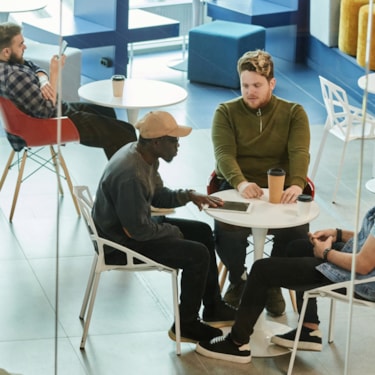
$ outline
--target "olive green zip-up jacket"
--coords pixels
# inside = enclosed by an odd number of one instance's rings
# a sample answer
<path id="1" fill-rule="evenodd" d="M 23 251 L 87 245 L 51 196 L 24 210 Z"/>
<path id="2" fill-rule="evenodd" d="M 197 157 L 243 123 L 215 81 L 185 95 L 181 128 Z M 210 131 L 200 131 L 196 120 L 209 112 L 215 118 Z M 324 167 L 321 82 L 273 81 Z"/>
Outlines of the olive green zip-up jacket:
<path id="1" fill-rule="evenodd" d="M 225 178 L 235 189 L 243 181 L 256 182 L 260 187 L 267 188 L 267 170 L 271 168 L 283 168 L 286 172 L 285 186 L 298 185 L 303 189 L 305 185 L 310 157 L 309 151 L 310 141 L 310 131 L 308 117 L 302 106 L 279 98 L 273 95 L 269 103 L 264 107 L 257 110 L 250 109 L 240 97 L 224 103 L 220 104 L 215 113 L 212 128 L 212 137 L 216 162 L 216 171 L 219 178 Z"/>

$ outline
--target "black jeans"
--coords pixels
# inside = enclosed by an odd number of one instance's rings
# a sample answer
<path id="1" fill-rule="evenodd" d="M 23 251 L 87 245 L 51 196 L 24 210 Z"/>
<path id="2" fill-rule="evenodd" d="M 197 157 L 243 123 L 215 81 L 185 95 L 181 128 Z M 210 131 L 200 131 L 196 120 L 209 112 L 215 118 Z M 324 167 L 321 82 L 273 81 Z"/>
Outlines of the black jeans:
<path id="1" fill-rule="evenodd" d="M 202 300 L 205 307 L 212 306 L 221 300 L 220 290 L 218 284 L 218 275 L 217 266 L 214 248 L 214 241 L 211 228 L 208 224 L 197 221 L 162 217 L 158 217 L 158 221 L 162 220 L 167 223 L 178 226 L 184 238 L 171 237 L 155 240 L 141 242 L 130 239 L 125 242 L 124 245 L 158 262 L 173 268 L 182 269 L 181 280 L 180 307 L 181 322 L 188 322 L 194 320 L 198 317 Z M 125 261 L 121 252 L 112 252 L 106 259 L 106 264 L 121 264 Z"/>
<path id="2" fill-rule="evenodd" d="M 232 336 L 235 341 L 239 343 L 247 343 L 260 314 L 261 314 L 265 306 L 267 295 L 267 289 L 270 287 L 282 287 L 296 290 L 298 311 L 300 312 L 303 301 L 303 291 L 321 286 L 333 283 L 315 268 L 324 261 L 314 257 L 311 243 L 307 240 L 300 240 L 289 243 L 286 253 L 287 257 L 273 257 L 261 259 L 254 263 L 248 277 L 242 298 L 240 306 L 237 312 L 234 326 L 232 328 Z M 309 299 L 304 319 L 304 322 L 307 322 L 319 324 L 316 299 Z"/>
<path id="3" fill-rule="evenodd" d="M 114 109 L 100 106 L 93 104 L 81 102 L 72 103 L 64 102 L 62 106 L 62 114 L 69 117 L 72 120 L 78 131 L 80 136 L 80 143 L 87 146 L 103 148 L 108 159 L 120 148 L 124 145 L 137 139 L 136 133 L 134 127 L 129 123 L 116 119 L 116 115 Z"/>
<path id="4" fill-rule="evenodd" d="M 226 224 L 215 220 L 215 228 L 216 250 L 221 260 L 229 271 L 229 279 L 231 283 L 236 284 L 240 282 L 242 274 L 244 273 L 246 260 L 246 251 L 248 244 L 248 238 L 252 233 L 251 228 L 238 227 L 236 226 Z M 286 256 L 286 248 L 289 243 L 294 240 L 307 238 L 307 234 L 309 230 L 309 224 L 288 228 L 270 230 L 269 233 L 273 235 L 273 245 L 271 255 L 271 257 L 281 257 Z"/>

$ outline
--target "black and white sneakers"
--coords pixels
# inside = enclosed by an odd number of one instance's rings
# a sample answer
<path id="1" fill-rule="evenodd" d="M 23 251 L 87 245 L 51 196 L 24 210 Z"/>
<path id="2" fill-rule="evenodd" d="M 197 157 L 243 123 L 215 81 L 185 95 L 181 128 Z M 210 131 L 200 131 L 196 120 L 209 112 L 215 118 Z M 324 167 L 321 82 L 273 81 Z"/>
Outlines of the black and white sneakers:
<path id="1" fill-rule="evenodd" d="M 236 345 L 232 339 L 230 332 L 228 335 L 216 337 L 208 341 L 201 341 L 197 343 L 196 350 L 199 354 L 210 358 L 245 364 L 251 362 L 251 355 L 250 344 Z M 322 351 L 322 336 L 320 331 L 302 327 L 300 338 L 297 349 L 299 350 L 318 351 Z M 271 342 L 278 345 L 288 348 L 293 348 L 295 338 L 297 329 L 296 329 L 282 335 L 276 335 L 271 338 Z"/>
<path id="2" fill-rule="evenodd" d="M 185 342 L 196 343 L 199 341 L 208 341 L 215 337 L 222 335 L 224 333 L 220 329 L 212 327 L 198 319 L 191 322 L 185 323 L 181 323 L 180 327 L 181 331 L 181 342 Z M 169 337 L 174 341 L 176 340 L 175 327 L 174 323 L 168 333 Z"/>
<path id="3" fill-rule="evenodd" d="M 322 351 L 322 335 L 320 330 L 313 330 L 302 326 L 301 333 L 297 348 L 298 350 L 317 351 Z M 292 349 L 293 347 L 297 329 L 295 329 L 287 333 L 280 335 L 276 335 L 271 338 L 271 342 L 280 346 Z"/>
<path id="4" fill-rule="evenodd" d="M 197 352 L 202 355 L 210 358 L 223 360 L 232 362 L 241 363 L 247 363 L 251 362 L 251 352 L 249 343 L 238 346 L 232 340 L 230 334 L 224 336 L 220 336 L 213 339 L 209 341 L 203 342 L 199 342 L 196 347 Z"/>

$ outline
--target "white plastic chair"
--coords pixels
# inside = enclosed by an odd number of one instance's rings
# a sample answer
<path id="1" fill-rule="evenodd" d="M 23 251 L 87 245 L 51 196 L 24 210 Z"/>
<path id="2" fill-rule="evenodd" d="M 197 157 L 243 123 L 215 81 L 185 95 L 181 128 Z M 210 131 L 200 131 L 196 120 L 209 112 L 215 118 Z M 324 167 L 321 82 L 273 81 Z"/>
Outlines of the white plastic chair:
<path id="1" fill-rule="evenodd" d="M 375 118 L 366 113 L 366 123 L 364 129 L 362 125 L 363 117 L 362 109 L 354 106 L 350 105 L 347 96 L 346 91 L 339 86 L 320 76 L 319 76 L 324 103 L 327 111 L 327 117 L 320 146 L 315 161 L 312 172 L 310 176 L 313 181 L 316 175 L 322 153 L 328 134 L 331 134 L 339 139 L 344 143 L 335 185 L 332 202 L 335 203 L 337 193 L 344 163 L 344 159 L 347 145 L 350 141 L 356 140 L 371 139 L 375 139 Z"/>
<path id="2" fill-rule="evenodd" d="M 80 347 L 80 349 L 84 349 L 93 310 L 101 273 L 105 271 L 117 270 L 138 272 L 139 271 L 161 271 L 169 273 L 172 279 L 173 302 L 174 312 L 176 340 L 176 354 L 181 355 L 181 343 L 178 288 L 177 277 L 179 271 L 156 262 L 134 251 L 109 240 L 100 237 L 97 232 L 91 213 L 93 203 L 93 199 L 87 186 L 74 186 L 73 190 L 76 197 L 83 216 L 91 239 L 95 249 L 95 253 L 80 313 L 80 319 L 84 320 L 86 316 Z M 109 265 L 105 264 L 104 251 L 104 246 L 108 246 L 126 254 L 127 261 L 127 265 Z M 88 310 L 86 315 L 87 304 L 89 304 Z"/>
<path id="3" fill-rule="evenodd" d="M 334 341 L 333 336 L 334 323 L 335 315 L 336 301 L 349 302 L 351 298 L 347 291 L 350 289 L 350 281 L 345 281 L 347 282 L 336 283 L 308 290 L 304 292 L 304 299 L 299 319 L 296 335 L 288 369 L 287 375 L 292 375 L 293 368 L 297 351 L 297 347 L 302 328 L 304 318 L 307 306 L 308 299 L 312 298 L 323 297 L 331 298 L 329 321 L 328 342 L 331 343 Z M 375 308 L 375 302 L 358 298 L 353 298 L 353 304 Z M 375 277 L 372 277 L 354 281 L 356 285 L 364 283 L 375 282 Z M 341 292 L 346 288 L 346 294 Z"/>

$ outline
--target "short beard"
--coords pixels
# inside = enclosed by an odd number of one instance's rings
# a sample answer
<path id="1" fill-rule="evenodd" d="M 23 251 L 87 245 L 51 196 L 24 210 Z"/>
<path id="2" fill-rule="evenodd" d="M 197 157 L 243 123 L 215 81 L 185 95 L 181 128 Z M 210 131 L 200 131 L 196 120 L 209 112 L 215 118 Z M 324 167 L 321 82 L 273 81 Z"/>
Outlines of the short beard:
<path id="1" fill-rule="evenodd" d="M 8 63 L 15 64 L 24 64 L 24 62 L 25 62 L 23 57 L 18 58 L 14 53 L 12 53 L 8 61 Z"/>

